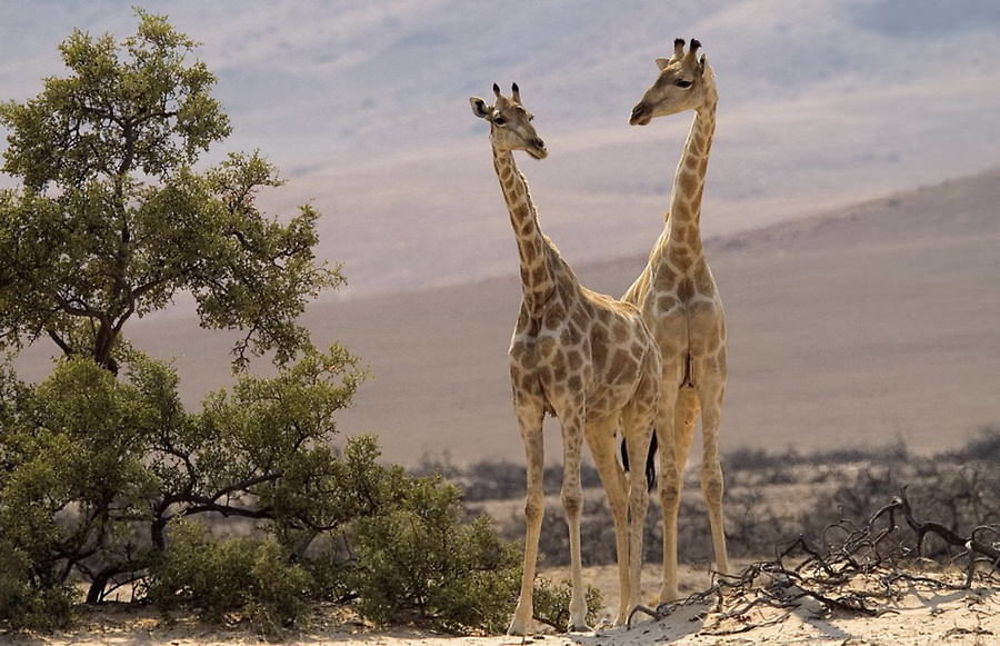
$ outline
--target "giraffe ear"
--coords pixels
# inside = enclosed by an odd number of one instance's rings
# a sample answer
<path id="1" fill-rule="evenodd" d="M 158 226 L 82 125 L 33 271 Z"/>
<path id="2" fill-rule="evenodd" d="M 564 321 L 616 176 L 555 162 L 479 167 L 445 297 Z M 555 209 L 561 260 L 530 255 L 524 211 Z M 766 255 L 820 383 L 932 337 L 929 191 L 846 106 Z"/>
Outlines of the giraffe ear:
<path id="1" fill-rule="evenodd" d="M 661 70 L 665 69 L 669 64 L 671 59 L 665 58 L 657 58 L 655 61 L 657 66 Z"/>
<path id="2" fill-rule="evenodd" d="M 699 73 L 704 74 L 707 64 L 707 58 L 704 54 L 700 57 L 699 64 Z"/>
<path id="3" fill-rule="evenodd" d="M 479 97 L 470 97 L 469 100 L 474 115 L 480 118 L 489 119 L 492 111 L 486 103 L 485 100 Z"/>

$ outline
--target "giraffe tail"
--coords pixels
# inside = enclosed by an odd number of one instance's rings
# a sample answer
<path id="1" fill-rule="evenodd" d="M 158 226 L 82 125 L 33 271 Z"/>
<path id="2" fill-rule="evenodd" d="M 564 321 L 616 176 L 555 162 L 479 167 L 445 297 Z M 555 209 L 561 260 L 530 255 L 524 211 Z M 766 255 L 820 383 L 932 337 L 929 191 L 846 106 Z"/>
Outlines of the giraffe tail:
<path id="1" fill-rule="evenodd" d="M 646 477 L 648 490 L 651 491 L 655 488 L 656 482 L 655 460 L 658 443 L 655 432 L 651 438 L 650 446 L 645 467 Z M 620 445 L 620 450 L 623 467 L 626 473 L 629 471 L 629 462 L 627 446 L 627 441 L 623 438 Z"/>

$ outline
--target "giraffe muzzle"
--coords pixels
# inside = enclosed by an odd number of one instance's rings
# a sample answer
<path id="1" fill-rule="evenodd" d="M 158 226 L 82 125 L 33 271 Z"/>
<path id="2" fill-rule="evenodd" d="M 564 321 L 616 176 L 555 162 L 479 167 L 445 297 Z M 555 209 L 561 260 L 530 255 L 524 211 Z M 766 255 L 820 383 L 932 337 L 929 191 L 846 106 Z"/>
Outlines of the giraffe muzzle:
<path id="1" fill-rule="evenodd" d="M 629 121 L 629 125 L 647 125 L 651 120 L 652 110 L 644 103 L 638 103 L 633 109 Z"/>
<path id="2" fill-rule="evenodd" d="M 530 141 L 531 147 L 526 150 L 533 157 L 540 160 L 546 158 L 548 154 L 543 140 L 539 138 Z"/>

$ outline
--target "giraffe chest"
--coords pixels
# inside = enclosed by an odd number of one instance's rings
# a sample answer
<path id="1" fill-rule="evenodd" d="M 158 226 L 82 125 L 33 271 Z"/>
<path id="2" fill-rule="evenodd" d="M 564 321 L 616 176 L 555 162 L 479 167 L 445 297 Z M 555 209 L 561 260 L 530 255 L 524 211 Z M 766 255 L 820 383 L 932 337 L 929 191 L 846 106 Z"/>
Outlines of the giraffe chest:
<path id="1" fill-rule="evenodd" d="M 606 415 L 624 406 L 634 393 L 643 358 L 651 339 L 645 345 L 624 339 L 624 331 L 613 323 L 628 324 L 624 321 L 613 320 L 611 325 L 574 325 L 571 318 L 554 328 L 543 327 L 535 334 L 529 329 L 514 332 L 509 352 L 512 386 L 516 393 L 542 399 L 548 411 L 553 413 L 584 405 L 589 417 Z"/>

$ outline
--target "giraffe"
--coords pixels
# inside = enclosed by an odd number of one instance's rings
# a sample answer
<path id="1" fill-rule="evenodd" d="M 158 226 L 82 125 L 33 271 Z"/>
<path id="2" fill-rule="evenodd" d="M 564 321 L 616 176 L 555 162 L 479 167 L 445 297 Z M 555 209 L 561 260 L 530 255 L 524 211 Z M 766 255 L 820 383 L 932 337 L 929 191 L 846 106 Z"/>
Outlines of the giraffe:
<path id="1" fill-rule="evenodd" d="M 655 341 L 636 307 L 584 288 L 549 238 L 542 233 L 525 178 L 516 165 L 512 151 L 521 150 L 538 160 L 548 155 L 531 122 L 534 117 L 524 109 L 516 83 L 509 98 L 494 84 L 495 104 L 489 105 L 479 97 L 470 97 L 473 114 L 489 122 L 494 165 L 519 250 L 522 299 L 509 350 L 513 402 L 527 459 L 526 527 L 523 574 L 519 598 L 508 633 L 525 635 L 534 612 L 532 595 L 540 531 L 544 510 L 542 479 L 544 461 L 542 423 L 546 413 L 555 415 L 561 423 L 564 458 L 561 498 L 569 530 L 572 586 L 569 630 L 588 631 L 581 567 L 580 522 L 583 501 L 580 474 L 583 440 L 590 448 L 611 508 L 614 522 L 621 594 L 616 623 L 624 624 L 629 610 L 639 601 L 643 530 L 648 498 L 644 473 L 636 472 L 626 477 L 615 456 L 615 436 L 619 429 L 628 440 L 633 459 L 643 459 L 648 449 L 659 394 L 660 360 Z"/>
<path id="2" fill-rule="evenodd" d="M 622 299 L 638 306 L 661 348 L 663 381 L 651 453 L 659 446 L 661 479 L 659 492 L 663 516 L 663 573 L 660 602 L 678 599 L 677 562 L 677 519 L 685 465 L 699 415 L 702 422 L 703 447 L 700 483 L 708 509 L 717 572 L 729 572 L 722 503 L 724 485 L 720 461 L 718 433 L 727 375 L 726 323 L 723 304 L 703 250 L 699 227 L 700 211 L 718 99 L 714 74 L 704 55 L 696 57 L 701 44 L 693 38 L 686 53 L 684 39 L 675 39 L 673 56 L 656 60 L 660 73 L 631 112 L 630 125 L 647 125 L 653 118 L 692 110 L 696 113 L 673 180 L 672 194 L 663 232 L 652 250 L 647 265 Z"/>

